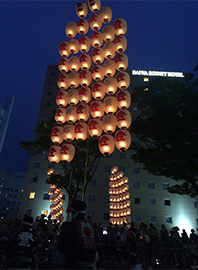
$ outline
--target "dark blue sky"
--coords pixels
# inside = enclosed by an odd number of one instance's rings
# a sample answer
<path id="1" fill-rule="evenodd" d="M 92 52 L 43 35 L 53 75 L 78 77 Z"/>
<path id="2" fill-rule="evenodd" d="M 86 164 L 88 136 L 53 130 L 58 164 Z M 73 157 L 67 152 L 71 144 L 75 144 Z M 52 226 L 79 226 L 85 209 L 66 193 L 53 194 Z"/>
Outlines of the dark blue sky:
<path id="1" fill-rule="evenodd" d="M 15 101 L 5 141 L 0 158 L 0 166 L 13 170 L 27 170 L 29 156 L 22 150 L 18 146 L 20 141 L 32 140 L 33 137 L 32 132 L 35 127 L 37 119 L 45 76 L 46 70 L 48 64 L 57 64 L 60 58 L 58 51 L 58 45 L 60 41 L 67 40 L 65 33 L 65 27 L 68 21 L 78 21 L 74 4 L 78 1 L 24 1 L 0 1 L 0 19 L 1 31 L 0 54 L 0 102 L 4 104 L 7 94 L 14 95 Z M 108 5 L 112 8 L 113 14 L 113 20 L 119 17 L 123 17 L 127 20 L 128 26 L 127 38 L 128 44 L 127 52 L 129 59 L 129 68 L 134 69 L 171 71 L 184 71 L 191 72 L 198 61 L 198 37 L 197 33 L 198 25 L 198 1 L 101 1 L 102 6 Z"/>

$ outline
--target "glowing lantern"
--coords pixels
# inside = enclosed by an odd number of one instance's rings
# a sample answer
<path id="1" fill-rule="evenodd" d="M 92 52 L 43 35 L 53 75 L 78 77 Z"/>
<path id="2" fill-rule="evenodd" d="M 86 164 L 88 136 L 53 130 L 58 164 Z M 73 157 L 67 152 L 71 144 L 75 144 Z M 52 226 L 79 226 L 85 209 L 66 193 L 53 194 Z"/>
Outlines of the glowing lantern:
<path id="1" fill-rule="evenodd" d="M 114 43 L 114 48 L 117 52 L 122 53 L 126 50 L 127 46 L 127 40 L 125 36 L 116 36 L 113 43 Z"/>
<path id="2" fill-rule="evenodd" d="M 112 42 L 114 39 L 115 35 L 115 31 L 113 26 L 111 25 L 106 25 L 105 27 L 104 25 L 102 32 L 104 41 L 108 42 Z"/>
<path id="3" fill-rule="evenodd" d="M 93 32 L 91 35 L 91 45 L 96 48 L 101 47 L 101 46 L 103 42 L 103 36 L 101 32 Z"/>
<path id="4" fill-rule="evenodd" d="M 103 62 L 104 58 L 104 52 L 102 48 L 95 48 L 92 52 L 92 58 L 93 62 L 97 64 L 101 64 Z"/>
<path id="5" fill-rule="evenodd" d="M 79 84 L 79 74 L 76 72 L 71 72 L 68 76 L 68 82 L 70 87 L 73 88 L 77 88 Z"/>
<path id="6" fill-rule="evenodd" d="M 64 90 L 68 88 L 68 85 L 67 81 L 68 77 L 65 73 L 65 76 L 64 74 L 60 74 L 58 77 L 57 82 L 58 87 L 62 90 Z"/>
<path id="7" fill-rule="evenodd" d="M 106 134 L 108 135 L 104 134 L 106 135 L 102 135 L 99 140 L 99 149 L 101 153 L 105 156 L 109 155 L 113 152 L 115 147 L 114 140 L 112 136 L 113 135 Z"/>
<path id="8" fill-rule="evenodd" d="M 77 23 L 77 32 L 81 35 L 83 35 L 87 33 L 89 29 L 89 25 L 88 21 L 84 19 L 80 19 Z"/>
<path id="9" fill-rule="evenodd" d="M 121 151 L 125 151 L 130 147 L 131 141 L 131 136 L 129 132 L 130 131 L 124 130 L 120 130 L 116 132 L 115 137 L 115 144 L 118 150 L 119 149 Z"/>
<path id="10" fill-rule="evenodd" d="M 88 8 L 87 4 L 82 2 L 83 3 L 77 3 L 76 6 L 76 10 L 77 16 L 81 18 L 85 18 L 87 16 L 88 12 Z"/>
<path id="11" fill-rule="evenodd" d="M 107 114 L 110 113 L 115 113 L 117 110 L 117 101 L 115 97 L 111 96 L 107 96 L 107 98 L 106 96 L 103 102 L 104 106 L 104 110 Z"/>
<path id="12" fill-rule="evenodd" d="M 104 114 L 104 106 L 102 102 L 100 101 L 93 101 L 90 106 L 91 117 L 92 116 L 94 118 L 101 118 Z"/>
<path id="13" fill-rule="evenodd" d="M 48 176 L 54 173 L 54 169 L 55 168 L 51 167 L 49 169 L 48 167 L 47 174 Z"/>
<path id="14" fill-rule="evenodd" d="M 88 37 L 84 36 L 80 38 L 79 41 L 79 50 L 83 53 L 87 53 L 90 49 L 91 44 L 90 43 L 90 39 Z"/>
<path id="15" fill-rule="evenodd" d="M 119 167 L 115 166 L 111 169 L 111 174 L 115 174 L 118 170 L 118 168 Z"/>
<path id="16" fill-rule="evenodd" d="M 119 110 L 116 114 L 116 116 L 117 124 L 118 128 L 123 129 L 121 128 L 125 129 L 129 128 L 131 124 L 132 120 L 131 114 L 128 110 L 124 109 L 121 109 L 123 110 Z"/>
<path id="17" fill-rule="evenodd" d="M 115 66 L 117 70 L 122 71 L 126 70 L 128 66 L 128 57 L 127 55 L 123 53 L 120 53 L 116 55 L 114 60 L 115 62 Z"/>
<path id="18" fill-rule="evenodd" d="M 105 94 L 104 84 L 101 82 L 97 82 L 93 84 L 92 89 L 92 95 L 95 99 L 99 100 L 103 99 L 103 98 Z"/>
<path id="19" fill-rule="evenodd" d="M 104 77 L 104 71 L 103 67 L 99 65 L 95 65 L 92 69 L 92 78 L 96 81 L 101 81 Z"/>
<path id="20" fill-rule="evenodd" d="M 76 107 L 71 105 L 67 107 L 66 110 L 66 121 L 71 124 L 72 123 L 76 122 L 77 118 L 76 113 Z"/>
<path id="21" fill-rule="evenodd" d="M 69 57 L 70 53 L 68 46 L 68 42 L 61 42 L 59 45 L 59 53 L 61 57 Z"/>
<path id="22" fill-rule="evenodd" d="M 99 137 L 102 133 L 102 124 L 101 120 L 97 119 L 91 119 L 88 124 L 88 131 L 90 136 L 95 137 Z"/>
<path id="23" fill-rule="evenodd" d="M 76 36 L 77 32 L 77 24 L 74 22 L 69 22 L 66 26 L 65 31 L 66 35 L 70 38 L 72 38 Z"/>
<path id="24" fill-rule="evenodd" d="M 77 56 L 73 56 L 69 58 L 69 67 L 71 71 L 76 71 L 77 72 L 78 71 L 80 67 L 79 58 Z"/>
<path id="25" fill-rule="evenodd" d="M 79 58 L 80 64 L 80 68 L 86 70 L 90 69 L 92 63 L 91 62 L 91 56 L 87 54 L 82 54 Z"/>
<path id="26" fill-rule="evenodd" d="M 110 7 L 106 6 L 105 6 L 103 7 L 102 7 L 99 13 L 101 19 L 103 23 L 109 23 L 111 21 L 112 17 L 112 11 Z"/>
<path id="27" fill-rule="evenodd" d="M 88 105 L 84 104 L 79 104 L 77 107 L 76 111 L 77 119 L 80 121 L 85 121 L 89 118 L 90 114 L 90 109 Z"/>
<path id="28" fill-rule="evenodd" d="M 74 126 L 70 124 L 68 124 L 64 126 L 63 129 L 63 139 L 68 142 L 70 142 L 74 140 L 75 138 L 74 130 Z"/>
<path id="29" fill-rule="evenodd" d="M 104 53 L 104 57 L 107 59 L 112 59 L 115 55 L 115 48 L 114 43 L 105 43 L 103 47 Z"/>
<path id="30" fill-rule="evenodd" d="M 64 108 L 57 108 L 54 115 L 55 120 L 58 124 L 62 124 L 66 122 L 66 109 Z"/>
<path id="31" fill-rule="evenodd" d="M 115 64 L 113 60 L 106 60 L 103 65 L 104 71 L 105 76 L 111 77 L 112 76 L 115 74 Z"/>
<path id="32" fill-rule="evenodd" d="M 85 86 L 89 86 L 92 80 L 92 76 L 90 71 L 86 70 L 82 70 L 79 74 L 79 79 L 80 85 Z"/>
<path id="33" fill-rule="evenodd" d="M 122 18 L 119 18 L 115 20 L 113 24 L 115 31 L 116 35 L 125 35 L 127 31 L 127 24 L 126 20 Z"/>
<path id="34" fill-rule="evenodd" d="M 66 106 L 68 102 L 67 101 L 67 92 L 65 91 L 58 91 L 56 97 L 56 101 L 57 105 L 61 107 L 65 107 Z"/>
<path id="35" fill-rule="evenodd" d="M 54 145 L 50 147 L 48 153 L 48 158 L 49 162 L 53 162 L 58 163 L 60 162 L 60 151 L 61 147 L 57 145 Z"/>
<path id="36" fill-rule="evenodd" d="M 63 134 L 62 136 L 63 132 L 63 128 L 60 126 L 57 126 L 53 127 L 53 128 L 51 132 L 51 141 L 54 143 L 60 143 L 58 144 L 62 143 L 63 139 Z"/>
<path id="37" fill-rule="evenodd" d="M 68 48 L 70 52 L 70 53 L 75 54 L 77 54 L 79 50 L 79 44 L 78 40 L 75 39 L 71 39 L 68 44 Z"/>
<path id="38" fill-rule="evenodd" d="M 95 14 L 91 15 L 91 16 L 89 20 L 90 22 L 90 28 L 95 31 L 99 31 L 102 25 L 101 18 L 100 20 L 100 15 L 98 14 Z"/>
<path id="39" fill-rule="evenodd" d="M 116 129 L 116 117 L 112 114 L 108 114 L 104 116 L 103 117 L 102 121 L 103 127 L 104 132 L 110 134 L 114 133 L 114 132 Z"/>
<path id="40" fill-rule="evenodd" d="M 91 97 L 91 92 L 90 88 L 86 87 L 81 87 L 79 90 L 78 95 L 79 93 L 79 101 L 82 103 L 88 103 L 90 101 Z"/>
<path id="41" fill-rule="evenodd" d="M 67 95 L 68 93 L 67 97 L 68 103 L 71 105 L 76 105 L 79 101 L 78 90 L 76 89 L 70 89 L 69 91 L 68 89 Z"/>
<path id="42" fill-rule="evenodd" d="M 67 59 L 61 58 L 59 61 L 58 67 L 61 72 L 64 73 L 68 72 L 69 70 L 69 64 Z"/>
<path id="43" fill-rule="evenodd" d="M 74 159 L 75 152 L 75 148 L 73 145 L 69 144 L 66 144 L 66 143 L 62 145 L 60 152 L 60 159 L 63 161 L 69 162 L 72 161 L 73 157 Z"/>
<path id="44" fill-rule="evenodd" d="M 100 9 L 101 5 L 100 0 L 88 0 L 88 5 L 89 9 L 93 12 L 98 12 Z"/>
<path id="45" fill-rule="evenodd" d="M 108 95 L 114 95 L 112 94 L 116 93 L 117 89 L 117 81 L 114 77 L 110 77 L 108 78 L 107 78 L 104 80 L 105 90 Z"/>
<path id="46" fill-rule="evenodd" d="M 75 127 L 74 131 L 75 133 L 75 138 L 78 140 L 83 140 L 87 139 L 88 133 L 88 131 L 87 124 L 82 122 L 80 122 L 76 124 Z"/>
<path id="47" fill-rule="evenodd" d="M 128 73 L 126 72 L 119 72 L 116 77 L 117 80 L 117 84 L 118 88 L 123 89 L 124 89 L 124 90 L 128 88 L 130 84 L 130 77 Z"/>
<path id="48" fill-rule="evenodd" d="M 127 108 L 129 108 L 131 103 L 131 95 L 128 91 L 124 90 L 125 91 L 121 90 L 116 94 L 117 104 L 120 109 Z"/>

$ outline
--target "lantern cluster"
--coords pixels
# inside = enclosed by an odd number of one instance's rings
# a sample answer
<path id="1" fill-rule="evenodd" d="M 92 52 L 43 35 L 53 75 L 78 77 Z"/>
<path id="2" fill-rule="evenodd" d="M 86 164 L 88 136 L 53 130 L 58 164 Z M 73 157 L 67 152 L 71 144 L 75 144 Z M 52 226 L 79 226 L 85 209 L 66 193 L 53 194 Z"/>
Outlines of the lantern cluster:
<path id="1" fill-rule="evenodd" d="M 50 199 L 49 199 L 51 204 L 50 207 L 50 211 L 51 209 L 50 215 L 51 215 L 53 219 L 58 219 L 58 218 L 63 212 L 63 207 L 62 207 L 64 200 L 63 202 L 63 198 L 62 200 L 63 195 L 62 191 L 55 186 L 57 185 L 50 185 L 50 190 L 48 192 L 49 196 L 50 194 Z"/>
<path id="2" fill-rule="evenodd" d="M 111 174 L 109 178 L 110 179 L 109 184 L 110 188 L 109 189 L 109 198 L 110 202 L 109 206 L 110 210 L 109 214 L 110 218 L 110 222 L 114 225 L 116 224 L 121 226 L 124 222 L 129 224 L 130 220 L 131 211 L 130 207 L 131 203 L 130 200 L 129 185 L 128 181 L 129 183 L 128 177 L 124 176 L 123 172 L 122 171 L 118 171 L 118 167 L 114 166 L 111 170 Z"/>

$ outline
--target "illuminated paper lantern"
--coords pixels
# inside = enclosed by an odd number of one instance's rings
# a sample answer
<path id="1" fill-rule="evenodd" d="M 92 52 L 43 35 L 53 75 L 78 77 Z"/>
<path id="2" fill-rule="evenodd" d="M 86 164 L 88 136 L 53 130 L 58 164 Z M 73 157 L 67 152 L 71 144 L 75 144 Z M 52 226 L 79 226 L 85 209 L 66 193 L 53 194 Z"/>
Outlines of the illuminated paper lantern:
<path id="1" fill-rule="evenodd" d="M 68 74 L 68 82 L 70 87 L 73 88 L 77 88 L 79 84 L 79 74 L 76 72 L 70 72 L 72 73 Z"/>
<path id="2" fill-rule="evenodd" d="M 102 25 L 102 20 L 101 22 L 100 15 L 98 14 L 95 14 L 91 15 L 91 16 L 89 20 L 90 22 L 90 28 L 95 31 L 99 31 Z"/>
<path id="3" fill-rule="evenodd" d="M 112 94 L 116 93 L 117 89 L 117 80 L 113 77 L 109 77 L 104 80 L 105 90 L 108 95 L 114 95 Z"/>
<path id="4" fill-rule="evenodd" d="M 104 71 L 103 67 L 99 65 L 95 65 L 92 69 L 92 78 L 96 81 L 101 81 L 104 77 Z"/>
<path id="5" fill-rule="evenodd" d="M 59 163 L 60 161 L 60 151 L 61 147 L 57 145 L 54 145 L 50 147 L 48 153 L 48 158 L 49 162 L 54 163 Z"/>
<path id="6" fill-rule="evenodd" d="M 76 111 L 77 119 L 80 121 L 87 121 L 88 117 L 89 119 L 90 113 L 90 109 L 88 105 L 86 104 L 79 104 L 77 107 Z"/>
<path id="7" fill-rule="evenodd" d="M 69 63 L 68 59 L 61 58 L 59 61 L 58 67 L 62 74 L 63 73 L 64 74 L 69 71 Z"/>
<path id="8" fill-rule="evenodd" d="M 105 97 L 103 102 L 104 106 L 104 110 L 107 114 L 110 113 L 115 113 L 117 110 L 117 101 L 115 97 L 111 96 L 106 96 L 108 97 Z"/>
<path id="9" fill-rule="evenodd" d="M 91 89 L 88 87 L 81 87 L 79 90 L 78 95 L 79 93 L 79 101 L 82 103 L 88 103 L 90 101 L 91 97 Z"/>
<path id="10" fill-rule="evenodd" d="M 54 143 L 59 143 L 59 144 L 63 142 L 63 128 L 60 126 L 56 126 L 52 128 L 51 135 L 51 141 Z"/>
<path id="11" fill-rule="evenodd" d="M 116 167 L 115 165 L 111 170 L 111 174 L 113 174 L 117 173 L 118 169 L 117 165 Z M 111 180 L 111 179 L 110 178 L 110 180 Z"/>
<path id="12" fill-rule="evenodd" d="M 100 119 L 91 119 L 88 124 L 88 132 L 91 137 L 97 137 L 101 136 L 102 132 L 102 123 Z"/>
<path id="13" fill-rule="evenodd" d="M 83 54 L 79 57 L 80 67 L 81 69 L 86 70 L 90 69 L 92 64 L 91 57 L 91 56 L 87 54 Z"/>
<path id="14" fill-rule="evenodd" d="M 123 129 L 118 131 L 117 131 L 115 135 L 115 144 L 118 150 L 122 151 L 126 151 L 130 146 L 131 142 L 131 136 L 129 132 L 130 131 L 124 130 Z"/>
<path id="15" fill-rule="evenodd" d="M 65 91 L 58 91 L 56 97 L 56 104 L 61 107 L 64 107 L 68 104 L 67 99 L 67 92 Z"/>
<path id="16" fill-rule="evenodd" d="M 101 46 L 103 43 L 103 36 L 101 32 L 92 32 L 91 35 L 91 45 L 96 48 L 102 47 Z"/>
<path id="17" fill-rule="evenodd" d="M 79 77 L 79 81 L 81 86 L 89 86 L 92 80 L 92 76 L 90 71 L 86 70 L 82 70 L 81 72 L 80 70 Z"/>
<path id="18" fill-rule="evenodd" d="M 113 43 L 114 43 L 114 48 L 116 52 L 122 53 L 126 50 L 127 46 L 127 40 L 125 36 L 116 36 Z"/>
<path id="19" fill-rule="evenodd" d="M 79 58 L 77 56 L 74 56 L 70 57 L 68 61 L 69 61 L 69 68 L 73 73 L 73 71 L 77 72 L 79 70 L 80 66 Z"/>
<path id="20" fill-rule="evenodd" d="M 106 134 L 104 135 L 102 135 L 99 139 L 99 149 L 101 153 L 105 156 L 107 156 L 111 154 L 114 150 L 115 146 L 113 137 L 111 136 L 113 135 Z"/>
<path id="21" fill-rule="evenodd" d="M 48 168 L 47 173 L 48 177 L 49 176 L 54 173 L 54 169 L 55 168 L 52 167 Z"/>
<path id="22" fill-rule="evenodd" d="M 68 76 L 65 74 L 61 74 L 58 76 L 57 83 L 58 87 L 62 90 L 64 90 L 68 88 Z"/>
<path id="23" fill-rule="evenodd" d="M 115 30 L 113 26 L 111 25 L 106 25 L 105 27 L 104 25 L 102 32 L 104 41 L 108 42 L 112 42 L 114 40 L 115 34 Z"/>
<path id="24" fill-rule="evenodd" d="M 69 39 L 68 47 L 69 51 L 71 52 L 69 53 L 76 54 L 79 52 L 79 41 L 76 39 L 72 39 L 70 41 Z"/>
<path id="25" fill-rule="evenodd" d="M 131 94 L 126 90 L 122 90 L 118 91 L 116 95 L 117 103 L 118 108 L 122 109 L 129 108 L 131 104 Z"/>
<path id="26" fill-rule="evenodd" d="M 103 83 L 101 82 L 97 82 L 93 84 L 92 89 L 92 95 L 96 100 L 100 100 L 104 98 L 105 92 L 105 88 Z"/>
<path id="27" fill-rule="evenodd" d="M 105 133 L 111 134 L 115 132 L 114 131 L 116 130 L 116 117 L 112 114 L 108 114 L 104 116 L 103 116 L 102 120 L 103 130 Z"/>
<path id="28" fill-rule="evenodd" d="M 128 66 L 128 56 L 124 53 L 120 53 L 116 55 L 114 60 L 115 62 L 115 66 L 117 70 L 122 71 L 126 70 Z"/>
<path id="29" fill-rule="evenodd" d="M 68 42 L 64 42 L 64 41 L 60 43 L 59 46 L 59 53 L 61 57 L 69 57 L 70 53 L 68 46 Z"/>
<path id="30" fill-rule="evenodd" d="M 125 72 L 119 72 L 116 77 L 117 81 L 117 84 L 118 88 L 123 89 L 124 89 L 124 90 L 128 88 L 130 84 L 130 77 L 128 73 L 124 71 Z"/>
<path id="31" fill-rule="evenodd" d="M 65 29 L 65 34 L 66 32 L 67 37 L 72 38 L 74 38 L 76 36 L 77 32 L 77 24 L 74 22 L 68 22 Z"/>
<path id="32" fill-rule="evenodd" d="M 71 105 L 76 105 L 79 101 L 78 90 L 76 89 L 70 89 L 69 91 L 68 89 L 67 95 L 68 93 L 67 97 L 68 103 Z"/>
<path id="33" fill-rule="evenodd" d="M 91 42 L 90 44 L 90 39 L 88 37 L 84 36 L 80 38 L 79 41 L 79 49 L 82 53 L 86 53 L 90 50 Z"/>
<path id="34" fill-rule="evenodd" d="M 75 148 L 72 144 L 68 144 L 66 143 L 64 144 L 63 144 L 60 150 L 60 159 L 63 161 L 68 162 L 72 161 L 73 157 L 74 159 L 75 152 Z"/>
<path id="35" fill-rule="evenodd" d="M 88 5 L 89 9 L 93 12 L 98 12 L 100 10 L 101 4 L 100 0 L 88 0 Z"/>
<path id="36" fill-rule="evenodd" d="M 67 109 L 63 108 L 60 107 L 56 109 L 54 116 L 55 120 L 58 124 L 62 124 L 66 122 L 66 110 Z"/>
<path id="37" fill-rule="evenodd" d="M 77 31 L 80 35 L 84 35 L 88 32 L 89 28 L 89 24 L 87 20 L 85 19 L 80 19 L 77 23 Z"/>
<path id="38" fill-rule="evenodd" d="M 105 43 L 103 47 L 104 53 L 104 57 L 107 59 L 112 59 L 115 55 L 115 48 L 114 43 Z"/>
<path id="39" fill-rule="evenodd" d="M 126 20 L 122 18 L 119 18 L 115 20 L 113 24 L 114 30 L 115 28 L 115 32 L 117 36 L 120 35 L 125 35 L 127 31 L 127 24 Z"/>
<path id="40" fill-rule="evenodd" d="M 103 62 L 104 58 L 104 52 L 102 48 L 95 48 L 92 52 L 92 58 L 93 62 L 97 64 L 101 64 Z"/>
<path id="41" fill-rule="evenodd" d="M 131 114 L 128 110 L 124 109 L 121 109 L 123 110 L 119 110 L 116 114 L 116 116 L 117 124 L 118 128 L 123 129 L 128 129 L 130 127 L 132 120 Z"/>
<path id="42" fill-rule="evenodd" d="M 87 16 L 88 12 L 88 8 L 87 3 L 81 2 L 83 3 L 77 3 L 76 6 L 76 12 L 77 16 L 81 18 L 85 18 Z"/>
<path id="43" fill-rule="evenodd" d="M 77 118 L 76 111 L 76 106 L 71 105 L 67 107 L 66 108 L 66 121 L 71 124 L 76 122 Z"/>
<path id="44" fill-rule="evenodd" d="M 105 24 L 110 22 L 112 18 L 112 11 L 110 7 L 106 6 L 102 7 L 99 13 L 101 19 L 104 24 L 105 22 Z"/>
<path id="45" fill-rule="evenodd" d="M 63 139 L 68 142 L 70 142 L 74 140 L 75 138 L 74 130 L 74 126 L 72 124 L 68 124 L 64 126 L 63 129 Z"/>
<path id="46" fill-rule="evenodd" d="M 102 102 L 100 101 L 93 101 L 90 106 L 90 112 L 92 117 L 95 118 L 101 118 L 104 114 L 104 106 Z"/>
<path id="47" fill-rule="evenodd" d="M 103 63 L 103 67 L 105 76 L 112 77 L 115 73 L 115 69 L 116 71 L 115 66 L 115 64 L 113 60 L 107 60 Z"/>
<path id="48" fill-rule="evenodd" d="M 79 123 L 76 123 L 74 131 L 75 133 L 75 137 L 76 139 L 81 141 L 82 140 L 86 140 L 88 135 L 88 131 L 87 124 L 82 122 L 77 122 Z"/>

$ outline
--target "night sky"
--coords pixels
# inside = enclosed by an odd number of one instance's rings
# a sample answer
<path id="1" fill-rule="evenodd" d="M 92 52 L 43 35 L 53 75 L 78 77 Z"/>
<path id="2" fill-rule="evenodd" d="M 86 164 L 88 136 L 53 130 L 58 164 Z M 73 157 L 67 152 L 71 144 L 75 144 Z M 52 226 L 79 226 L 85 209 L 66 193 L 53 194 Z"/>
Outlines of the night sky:
<path id="1" fill-rule="evenodd" d="M 35 128 L 38 114 L 46 70 L 48 64 L 58 64 L 60 57 L 58 51 L 59 42 L 68 40 L 65 34 L 65 27 L 68 21 L 79 21 L 75 11 L 75 3 L 79 1 L 24 1 L 0 1 L 0 19 L 1 31 L 0 54 L 0 103 L 5 103 L 7 94 L 11 94 L 15 97 L 15 101 L 6 137 L 0 158 L 0 166 L 10 170 L 26 170 L 28 164 L 29 156 L 18 146 L 19 142 L 33 139 L 33 129 Z M 101 1 L 102 6 L 111 6 L 113 13 L 113 17 L 112 24 L 116 18 L 121 17 L 126 18 L 128 25 L 128 31 L 126 36 L 128 41 L 127 54 L 129 58 L 129 69 L 136 69 L 191 72 L 196 64 L 198 64 L 198 37 L 197 33 L 198 25 L 198 1 Z"/>

